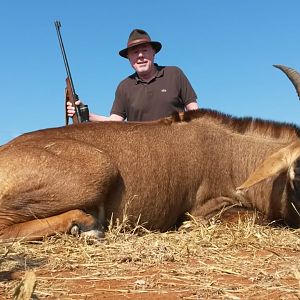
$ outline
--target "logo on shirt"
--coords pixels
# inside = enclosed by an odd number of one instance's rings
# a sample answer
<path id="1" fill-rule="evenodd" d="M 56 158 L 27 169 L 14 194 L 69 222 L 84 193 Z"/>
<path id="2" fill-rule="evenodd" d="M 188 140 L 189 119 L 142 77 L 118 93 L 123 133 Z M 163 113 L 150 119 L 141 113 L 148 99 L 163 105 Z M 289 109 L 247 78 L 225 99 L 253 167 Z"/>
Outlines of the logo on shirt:
<path id="1" fill-rule="evenodd" d="M 161 91 L 162 93 L 166 93 L 168 91 L 166 89 L 162 89 Z"/>

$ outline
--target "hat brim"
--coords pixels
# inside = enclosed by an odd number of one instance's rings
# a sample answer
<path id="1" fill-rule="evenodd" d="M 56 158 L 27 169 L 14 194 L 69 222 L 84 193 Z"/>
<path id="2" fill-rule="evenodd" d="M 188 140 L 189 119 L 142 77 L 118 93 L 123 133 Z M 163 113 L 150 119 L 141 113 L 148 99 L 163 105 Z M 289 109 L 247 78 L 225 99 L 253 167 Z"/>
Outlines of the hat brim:
<path id="1" fill-rule="evenodd" d="M 155 41 L 148 41 L 150 42 L 145 42 L 137 43 L 120 51 L 119 50 L 119 55 L 125 58 L 128 58 L 128 49 L 134 48 L 135 47 L 139 45 L 146 44 L 151 44 L 155 51 L 155 53 L 157 53 L 161 50 L 162 46 L 163 45 L 159 42 Z"/>

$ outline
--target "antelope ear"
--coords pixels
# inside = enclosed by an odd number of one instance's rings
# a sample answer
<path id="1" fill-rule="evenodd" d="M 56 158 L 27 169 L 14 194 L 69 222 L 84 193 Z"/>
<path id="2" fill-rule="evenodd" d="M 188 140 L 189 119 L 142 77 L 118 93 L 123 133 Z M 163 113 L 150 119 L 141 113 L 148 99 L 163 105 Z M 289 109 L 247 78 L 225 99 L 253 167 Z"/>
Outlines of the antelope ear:
<path id="1" fill-rule="evenodd" d="M 254 171 L 241 186 L 237 187 L 237 190 L 247 189 L 260 182 L 268 178 L 278 175 L 282 172 L 287 170 L 292 164 L 300 155 L 300 141 L 296 141 L 283 148 L 266 158 L 262 164 L 257 168 Z"/>

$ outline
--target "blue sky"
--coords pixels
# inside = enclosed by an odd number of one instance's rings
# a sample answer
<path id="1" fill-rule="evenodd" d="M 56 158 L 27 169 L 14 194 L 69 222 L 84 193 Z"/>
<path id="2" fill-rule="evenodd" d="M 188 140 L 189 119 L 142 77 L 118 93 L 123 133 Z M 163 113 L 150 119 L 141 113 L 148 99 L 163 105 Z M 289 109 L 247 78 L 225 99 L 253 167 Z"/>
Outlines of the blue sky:
<path id="1" fill-rule="evenodd" d="M 89 105 L 90 111 L 105 115 L 109 114 L 117 84 L 132 72 L 129 62 L 118 55 L 118 51 L 125 47 L 130 31 L 135 28 L 142 28 L 149 32 L 153 40 L 161 41 L 163 47 L 156 57 L 156 62 L 162 65 L 177 65 L 185 72 L 197 93 L 200 107 L 215 109 L 236 116 L 250 116 L 271 120 L 300 124 L 300 103 L 293 86 L 283 73 L 271 65 L 282 64 L 300 71 L 299 0 L 253 0 L 249 1 L 235 0 L 188 0 L 184 1 L 168 0 L 136 1 L 111 0 L 107 1 L 95 0 L 74 1 L 69 0 L 33 1 L 1 0 L 0 5 L 0 30 L 1 34 L 0 61 L 0 88 L 1 106 L 0 129 L 0 145 L 22 133 L 39 129 L 64 125 L 64 92 L 66 75 L 54 24 L 54 20 L 60 20 L 62 25 L 61 31 L 71 70 L 76 92 Z"/>

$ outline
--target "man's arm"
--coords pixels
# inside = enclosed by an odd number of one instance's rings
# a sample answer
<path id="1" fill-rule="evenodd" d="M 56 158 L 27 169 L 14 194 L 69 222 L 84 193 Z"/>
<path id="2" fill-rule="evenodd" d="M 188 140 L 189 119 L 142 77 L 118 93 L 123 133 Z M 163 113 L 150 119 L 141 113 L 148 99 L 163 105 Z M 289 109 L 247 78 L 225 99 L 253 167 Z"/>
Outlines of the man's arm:
<path id="1" fill-rule="evenodd" d="M 188 104 L 187 104 L 185 108 L 186 108 L 187 111 L 191 110 L 195 110 L 199 109 L 199 107 L 197 103 L 198 102 L 192 102 Z"/>
<path id="2" fill-rule="evenodd" d="M 91 113 L 89 115 L 90 121 L 120 121 L 124 121 L 124 118 L 116 114 L 111 114 L 109 117 L 98 115 Z"/>
<path id="3" fill-rule="evenodd" d="M 93 122 L 98 121 L 124 121 L 124 119 L 123 117 L 116 114 L 112 114 L 108 117 L 103 116 L 91 113 L 89 113 L 89 121 Z M 67 112 L 69 117 L 72 117 L 75 113 L 75 109 L 71 102 L 67 102 Z M 79 100 L 75 102 L 76 106 L 80 104 L 80 100 Z"/>

